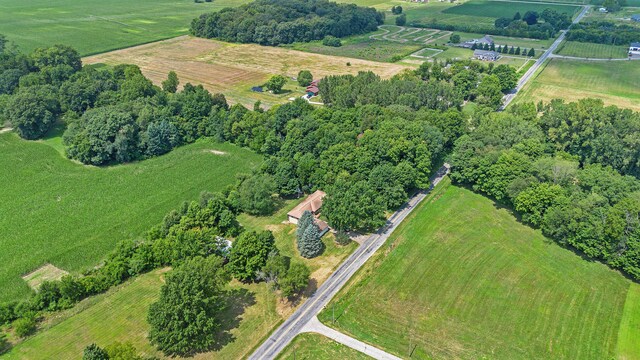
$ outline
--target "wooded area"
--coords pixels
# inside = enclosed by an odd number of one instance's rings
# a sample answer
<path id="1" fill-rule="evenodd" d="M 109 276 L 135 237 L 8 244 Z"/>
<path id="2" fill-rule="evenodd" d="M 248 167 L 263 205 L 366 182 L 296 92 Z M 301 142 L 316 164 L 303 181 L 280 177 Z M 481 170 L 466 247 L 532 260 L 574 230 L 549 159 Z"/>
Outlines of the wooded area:
<path id="1" fill-rule="evenodd" d="M 259 0 L 236 8 L 227 8 L 215 13 L 204 14 L 192 21 L 191 32 L 195 36 L 218 39 L 223 41 L 269 45 L 287 44 L 295 42 L 308 42 L 314 40 L 321 40 L 327 36 L 331 36 L 339 38 L 347 36 L 375 31 L 384 21 L 384 14 L 372 8 L 359 7 L 353 4 L 338 4 L 324 0 L 313 0 L 309 1 L 295 0 Z"/>

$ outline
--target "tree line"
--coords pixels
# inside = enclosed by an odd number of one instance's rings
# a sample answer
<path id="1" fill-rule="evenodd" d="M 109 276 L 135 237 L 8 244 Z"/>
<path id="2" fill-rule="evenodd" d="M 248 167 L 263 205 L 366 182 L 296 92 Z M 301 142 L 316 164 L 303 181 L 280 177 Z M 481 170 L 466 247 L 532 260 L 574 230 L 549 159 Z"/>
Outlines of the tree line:
<path id="1" fill-rule="evenodd" d="M 634 26 L 623 24 L 618 24 L 607 21 L 597 21 L 593 22 L 574 24 L 566 35 L 568 40 L 574 41 L 615 45 L 628 45 L 632 42 L 637 42 L 640 37 L 640 28 Z"/>
<path id="2" fill-rule="evenodd" d="M 235 8 L 226 8 L 214 13 L 204 14 L 192 21 L 190 30 L 192 34 L 199 37 L 219 39 L 223 41 L 243 43 L 255 43 L 263 45 L 274 45 L 321 40 L 329 35 L 337 38 L 374 31 L 384 22 L 384 13 L 379 12 L 372 8 L 361 7 L 351 4 L 339 4 L 325 0 L 258 0 Z"/>
<path id="3" fill-rule="evenodd" d="M 525 222 L 541 229 L 544 235 L 563 245 L 572 247 L 590 258 L 600 260 L 640 281 L 640 181 L 635 177 L 621 174 L 611 166 L 636 167 L 622 159 L 634 150 L 625 150 L 618 129 L 636 126 L 639 114 L 611 107 L 605 108 L 600 100 L 591 99 L 568 104 L 558 100 L 538 108 L 531 104 L 512 106 L 507 113 L 487 113 L 475 119 L 475 130 L 457 139 L 451 158 L 452 171 L 451 178 L 456 183 L 465 184 L 513 208 Z M 593 134 L 589 132 L 599 126 L 604 126 Z M 633 134 L 627 141 L 632 141 Z"/>

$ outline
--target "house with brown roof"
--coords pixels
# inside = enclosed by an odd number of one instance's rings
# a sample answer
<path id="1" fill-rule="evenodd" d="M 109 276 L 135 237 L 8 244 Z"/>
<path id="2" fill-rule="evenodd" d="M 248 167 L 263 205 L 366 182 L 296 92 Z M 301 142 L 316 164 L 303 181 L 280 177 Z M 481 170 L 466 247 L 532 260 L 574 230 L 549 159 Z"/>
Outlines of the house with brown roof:
<path id="1" fill-rule="evenodd" d="M 311 194 L 303 201 L 293 209 L 287 213 L 288 221 L 293 224 L 298 224 L 299 219 L 300 219 L 305 211 L 310 211 L 314 215 L 316 224 L 319 227 L 321 235 L 325 233 L 329 230 L 328 224 L 318 218 L 322 204 L 323 198 L 327 195 L 322 190 L 318 190 Z"/>

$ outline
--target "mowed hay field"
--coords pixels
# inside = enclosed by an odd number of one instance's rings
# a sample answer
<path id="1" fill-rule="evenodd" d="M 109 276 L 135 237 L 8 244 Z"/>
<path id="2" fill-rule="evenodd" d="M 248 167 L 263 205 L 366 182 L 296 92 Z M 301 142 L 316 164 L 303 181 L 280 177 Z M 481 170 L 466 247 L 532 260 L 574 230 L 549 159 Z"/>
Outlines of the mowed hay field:
<path id="1" fill-rule="evenodd" d="M 261 163 L 261 157 L 247 150 L 205 139 L 193 144 L 178 148 L 166 155 L 136 163 L 103 168 L 80 165 L 65 159 L 57 150 L 46 144 L 21 140 L 14 134 L 1 134 L 0 139 L 0 183 L 2 187 L 0 198 L 0 222 L 2 249 L 0 253 L 0 302 L 22 298 L 30 290 L 21 276 L 47 263 L 72 273 L 96 265 L 119 241 L 139 236 L 162 219 L 167 212 L 178 207 L 183 200 L 195 200 L 202 191 L 217 191 L 234 182 L 236 172 L 249 172 Z M 210 153 L 213 149 L 225 152 L 223 156 Z"/>
<path id="2" fill-rule="evenodd" d="M 437 187 L 434 191 L 392 235 L 385 246 L 363 267 L 320 316 L 321 322 L 406 359 L 412 350 L 415 358 L 463 359 L 609 359 L 616 355 L 623 359 L 627 354 L 616 353 L 618 332 L 631 331 L 636 340 L 640 335 L 639 327 L 620 329 L 631 281 L 600 263 L 584 260 L 570 250 L 564 249 L 542 236 L 539 232 L 519 223 L 509 210 L 499 208 L 490 200 L 469 190 L 451 185 L 448 180 Z M 335 304 L 336 325 L 332 325 L 331 307 Z M 628 306 L 637 311 L 637 296 Z"/>
<path id="3" fill-rule="evenodd" d="M 640 87 L 637 82 L 640 77 L 640 61 L 587 61 L 560 59 L 550 59 L 543 68 L 523 89 L 516 98 L 516 102 L 528 102 L 549 101 L 553 99 L 560 98 L 568 102 L 588 97 L 602 99 L 607 104 L 636 110 L 640 110 Z"/>
<path id="4" fill-rule="evenodd" d="M 572 41 L 566 41 L 561 44 L 559 48 L 555 53 L 559 55 L 585 58 L 608 59 L 624 59 L 628 58 L 628 46 L 620 46 L 603 44 L 587 43 Z"/>
<path id="5" fill-rule="evenodd" d="M 13 41 L 24 51 L 30 51 L 38 47 L 45 47 L 54 44 L 62 44 L 71 45 L 84 55 L 98 53 L 177 36 L 187 34 L 192 19 L 203 13 L 216 11 L 229 6 L 238 6 L 251 0 L 218 0 L 208 3 L 196 3 L 192 0 L 110 0 L 106 1 L 96 0 L 28 0 L 2 0 L 0 4 L 0 34 L 6 35 L 9 40 Z"/>
<path id="6" fill-rule="evenodd" d="M 358 351 L 336 342 L 322 335 L 315 333 L 301 333 L 295 337 L 293 341 L 283 350 L 277 358 L 279 360 L 336 360 L 340 359 L 359 360 L 367 360 L 372 358 Z"/>
<path id="7" fill-rule="evenodd" d="M 230 102 L 251 106 L 258 100 L 267 105 L 286 102 L 288 97 L 302 95 L 304 89 L 298 87 L 291 82 L 284 89 L 297 91 L 279 96 L 268 93 L 251 92 L 251 87 L 262 85 L 272 76 L 278 74 L 294 78 L 300 70 L 310 70 L 315 78 L 338 74 L 355 74 L 360 71 L 370 70 L 387 79 L 409 66 L 309 53 L 281 48 L 261 46 L 253 44 L 234 44 L 187 36 L 88 57 L 82 60 L 86 64 L 105 63 L 109 65 L 127 63 L 139 65 L 144 74 L 157 84 L 166 79 L 168 72 L 174 70 L 182 83 L 201 84 L 212 92 L 223 93 Z"/>

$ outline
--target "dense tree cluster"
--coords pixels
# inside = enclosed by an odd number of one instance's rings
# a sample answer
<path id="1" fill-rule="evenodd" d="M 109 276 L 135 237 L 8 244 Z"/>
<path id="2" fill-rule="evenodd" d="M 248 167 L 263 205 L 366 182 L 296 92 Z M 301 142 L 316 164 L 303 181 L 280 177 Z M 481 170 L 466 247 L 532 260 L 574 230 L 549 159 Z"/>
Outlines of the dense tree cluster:
<path id="1" fill-rule="evenodd" d="M 261 112 L 252 112 L 236 104 L 230 110 L 212 113 L 216 137 L 247 147 L 267 157 L 260 173 L 269 175 L 275 182 L 277 193 L 283 196 L 294 196 L 321 188 L 329 194 L 323 212 L 327 217 L 331 226 L 339 230 L 372 229 L 379 225 L 385 211 L 402 204 L 413 189 L 426 187 L 435 162 L 460 134 L 465 131 L 465 121 L 460 111 L 451 105 L 460 103 L 461 96 L 448 84 L 442 85 L 436 82 L 437 86 L 446 87 L 447 91 L 436 95 L 425 93 L 434 109 L 423 107 L 418 109 L 403 105 L 383 106 L 391 103 L 376 104 L 372 101 L 363 104 L 341 103 L 329 107 L 315 108 L 302 99 Z M 397 80 L 398 84 L 409 84 L 404 88 L 386 89 L 391 98 L 404 95 L 414 96 L 410 91 L 423 82 L 414 74 L 406 74 L 414 80 L 407 81 Z M 355 77 L 339 79 L 345 88 L 351 87 L 350 83 L 372 78 L 371 73 Z M 370 82 L 372 91 L 384 88 L 374 82 Z M 390 95 L 390 91 L 398 91 L 398 94 Z M 341 194 L 354 194 L 347 198 Z"/>
<path id="2" fill-rule="evenodd" d="M 153 85 L 141 72 L 138 67 L 131 65 L 120 65 L 105 69 L 88 66 L 82 67 L 78 53 L 69 47 L 58 45 L 47 48 L 38 49 L 28 56 L 5 47 L 0 56 L 0 123 L 9 122 L 24 139 L 37 139 L 43 137 L 55 123 L 61 121 L 68 125 L 63 137 L 67 156 L 87 164 L 100 165 L 133 161 L 163 154 L 180 145 L 210 134 L 205 121 L 214 109 L 228 109 L 227 103 L 223 95 L 212 95 L 201 86 L 194 86 L 187 83 L 180 92 L 176 93 L 179 82 L 175 73 L 171 72 L 162 89 Z"/>
<path id="3" fill-rule="evenodd" d="M 411 26 L 437 29 L 441 30 L 456 31 L 514 37 L 522 37 L 546 40 L 556 36 L 559 31 L 568 27 L 571 23 L 571 16 L 565 13 L 560 13 L 551 9 L 546 9 L 540 14 L 533 11 L 527 11 L 523 17 L 517 12 L 513 18 L 499 18 L 495 20 L 494 27 L 490 27 L 480 24 L 470 24 L 466 23 L 452 24 L 444 24 L 436 21 L 427 23 L 420 22 L 411 24 Z M 543 23 L 538 21 L 543 19 Z"/>
<path id="4" fill-rule="evenodd" d="M 269 45 L 287 44 L 295 42 L 308 42 L 314 40 L 320 40 L 330 35 L 337 38 L 374 31 L 384 22 L 384 14 L 372 8 L 361 7 L 351 4 L 339 4 L 325 0 L 258 0 L 235 8 L 226 8 L 214 13 L 204 14 L 192 21 L 191 32 L 195 36 L 233 42 Z"/>
<path id="5" fill-rule="evenodd" d="M 532 104 L 513 107 L 510 113 L 493 113 L 480 117 L 474 131 L 457 139 L 451 159 L 452 178 L 455 182 L 467 184 L 503 203 L 513 206 L 525 222 L 542 229 L 543 233 L 560 244 L 569 245 L 591 258 L 601 260 L 613 267 L 624 271 L 636 279 L 640 279 L 640 181 L 634 177 L 621 175 L 608 165 L 619 166 L 635 174 L 635 158 L 627 163 L 622 159 L 634 152 L 632 143 L 626 152 L 624 140 L 633 142 L 633 124 L 638 122 L 638 114 L 613 108 L 604 108 L 599 100 L 587 100 L 572 105 L 557 101 L 540 108 L 542 114 L 539 120 L 537 110 Z M 629 131 L 629 138 L 622 140 L 620 131 Z"/>
<path id="6" fill-rule="evenodd" d="M 628 45 L 632 42 L 636 42 L 640 37 L 640 28 L 631 25 L 619 24 L 607 21 L 600 21 L 598 22 L 578 23 L 571 27 L 566 36 L 567 40 L 593 43 L 617 45 Z"/>
<path id="7" fill-rule="evenodd" d="M 304 264 L 294 262 L 292 263 L 289 258 L 279 254 L 275 251 L 270 253 L 265 265 L 259 273 L 258 277 L 264 280 L 271 285 L 272 289 L 276 290 L 280 290 L 280 293 L 283 298 L 291 298 L 300 295 L 309 283 L 310 271 Z"/>

